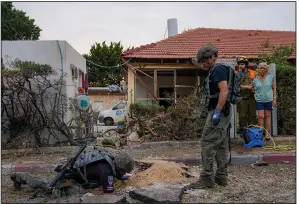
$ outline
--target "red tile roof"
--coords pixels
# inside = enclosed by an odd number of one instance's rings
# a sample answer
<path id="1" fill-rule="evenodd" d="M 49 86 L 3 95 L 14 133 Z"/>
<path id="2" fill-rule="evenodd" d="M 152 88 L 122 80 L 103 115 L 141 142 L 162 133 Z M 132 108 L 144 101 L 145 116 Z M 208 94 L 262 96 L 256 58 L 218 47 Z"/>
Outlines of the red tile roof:
<path id="1" fill-rule="evenodd" d="M 211 44 L 217 47 L 219 51 L 219 58 L 233 58 L 237 56 L 244 55 L 250 58 L 257 58 L 257 54 L 261 54 L 258 48 L 268 40 L 270 46 L 277 45 L 290 45 L 296 42 L 296 33 L 292 31 L 281 31 L 259 30 L 243 30 L 208 28 L 197 28 L 171 37 L 160 41 L 129 50 L 123 53 L 123 58 L 136 58 L 159 59 L 189 59 L 194 57 L 201 46 L 205 44 Z M 296 59 L 296 56 L 294 52 L 290 58 Z"/>

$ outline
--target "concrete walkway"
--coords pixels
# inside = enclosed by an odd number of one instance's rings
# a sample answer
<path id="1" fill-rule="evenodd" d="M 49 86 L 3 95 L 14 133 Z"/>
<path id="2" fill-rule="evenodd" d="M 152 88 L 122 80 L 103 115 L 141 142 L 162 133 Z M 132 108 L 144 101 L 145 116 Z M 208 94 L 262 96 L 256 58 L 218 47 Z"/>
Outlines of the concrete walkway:
<path id="1" fill-rule="evenodd" d="M 147 142 L 140 144 L 133 145 L 124 147 L 123 149 L 126 150 L 137 150 L 142 149 L 142 150 L 151 148 L 168 147 L 175 147 L 179 148 L 180 147 L 184 147 L 190 145 L 200 145 L 200 141 L 160 141 L 158 142 Z M 42 153 L 59 153 L 76 151 L 79 148 L 76 146 L 57 146 L 55 147 L 43 147 L 39 148 L 39 152 Z M 19 149 L 1 150 L 1 155 L 11 154 L 18 153 L 32 152 L 36 151 L 32 148 L 27 148 L 29 149 Z M 295 145 L 296 143 L 296 137 L 294 136 L 291 136 L 287 137 L 274 137 L 274 141 L 277 142 L 289 141 L 294 142 Z M 231 139 L 231 143 L 234 144 L 240 144 L 241 146 L 242 140 L 238 138 L 236 139 Z"/>
<path id="2" fill-rule="evenodd" d="M 250 164 L 258 162 L 275 163 L 285 163 L 296 164 L 296 152 L 295 150 L 279 152 L 280 151 L 269 152 L 265 151 L 260 147 L 253 155 L 252 152 L 242 152 L 242 155 L 232 151 L 231 164 Z M 133 146 L 129 146 L 124 148 L 124 150 L 133 151 L 144 151 L 152 149 L 157 148 L 171 147 L 175 151 L 176 148 L 181 148 L 191 146 L 199 146 L 201 142 L 197 141 L 164 141 L 160 142 L 148 142 Z M 2 165 L 2 174 L 8 174 L 11 172 L 42 172 L 46 171 L 49 172 L 53 172 L 55 165 L 35 162 L 32 162 L 28 164 L 8 164 Z M 197 156 L 191 154 L 185 157 L 163 158 L 160 159 L 170 161 L 177 162 L 181 162 L 187 165 L 197 165 L 201 163 L 201 159 Z M 39 149 L 40 152 L 45 154 L 50 153 L 55 153 L 74 152 L 79 148 L 76 146 L 65 146 L 61 147 L 45 147 Z M 22 153 L 34 151 L 29 149 L 20 149 L 16 150 L 2 150 L 1 155 L 7 155 L 18 152 Z M 288 141 L 295 142 L 296 137 L 276 137 L 274 142 Z M 237 147 L 243 147 L 239 144 L 240 140 L 232 140 L 232 146 L 237 145 Z"/>
<path id="3" fill-rule="evenodd" d="M 295 164 L 296 162 L 296 153 L 294 152 L 283 152 L 285 153 L 268 154 L 246 155 L 232 155 L 231 160 L 231 164 L 248 164 L 259 163 L 264 162 L 270 164 L 280 163 Z M 53 172 L 56 165 L 51 164 L 31 163 L 29 164 L 8 164 L 2 165 L 2 174 L 8 174 L 12 172 L 32 172 L 30 173 L 37 172 Z M 183 163 L 187 165 L 196 165 L 201 164 L 201 158 L 194 157 L 192 158 L 176 158 L 162 159 L 162 160 L 175 162 L 179 162 Z"/>
<path id="4" fill-rule="evenodd" d="M 242 141 L 239 139 L 235 139 L 231 141 L 233 148 L 232 146 L 231 164 L 250 164 L 258 162 L 275 163 L 285 163 L 296 164 L 296 150 L 286 151 L 281 152 L 279 151 L 271 151 L 273 152 L 266 151 L 262 148 L 253 149 L 248 152 L 244 152 L 240 153 L 232 150 L 242 148 Z M 144 151 L 148 150 L 149 152 L 153 149 L 158 148 L 171 148 L 174 152 L 177 148 L 190 147 L 196 147 L 200 146 L 200 141 L 162 141 L 160 142 L 148 142 L 140 144 L 134 146 L 130 146 L 124 147 L 124 150 L 131 151 Z M 52 172 L 56 166 L 53 164 L 48 164 L 36 162 L 30 162 L 27 164 L 8 164 L 2 165 L 2 173 L 6 174 L 12 172 L 45 172 L 43 171 Z M 187 165 L 197 165 L 201 163 L 201 158 L 200 158 L 194 154 L 190 154 L 184 157 L 175 157 L 161 158 L 161 160 L 164 160 L 176 162 L 181 162 Z M 67 153 L 74 152 L 79 148 L 76 146 L 65 146 L 61 147 L 47 147 L 39 148 L 39 152 L 44 154 L 51 153 Z M 12 154 L 17 152 L 20 153 L 26 153 L 34 151 L 33 149 L 17 149 L 13 150 L 2 150 L 1 153 L 2 156 Z M 296 140 L 296 137 L 274 137 L 275 142 L 279 142 L 288 141 L 292 144 L 294 144 Z"/>

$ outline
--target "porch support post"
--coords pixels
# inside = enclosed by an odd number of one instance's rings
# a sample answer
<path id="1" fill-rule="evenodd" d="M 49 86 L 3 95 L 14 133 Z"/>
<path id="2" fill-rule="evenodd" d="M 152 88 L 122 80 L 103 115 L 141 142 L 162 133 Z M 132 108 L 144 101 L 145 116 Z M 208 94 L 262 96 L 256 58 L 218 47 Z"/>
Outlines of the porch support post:
<path id="1" fill-rule="evenodd" d="M 177 73 L 175 68 L 174 70 L 174 76 L 173 81 L 174 79 L 173 83 L 174 81 L 173 87 L 174 91 L 174 95 L 175 103 L 177 102 L 177 94 L 176 89 L 177 77 Z"/>
<path id="2" fill-rule="evenodd" d="M 200 81 L 199 70 L 196 70 L 197 82 L 197 87 L 200 85 Z"/>
<path id="3" fill-rule="evenodd" d="M 278 127 L 277 122 L 278 124 L 277 119 L 277 107 L 274 107 L 271 114 L 271 133 L 269 133 L 273 136 L 278 136 Z M 276 83 L 276 64 L 272 63 L 270 65 L 270 72 L 273 77 L 274 75 L 274 79 Z"/>
<path id="4" fill-rule="evenodd" d="M 155 68 L 154 73 L 154 96 L 157 97 L 158 95 L 157 79 L 157 71 Z"/>
<path id="5" fill-rule="evenodd" d="M 136 91 L 136 78 L 134 74 L 132 69 L 128 69 L 128 104 L 131 104 L 137 102 L 135 101 L 136 97 L 135 95 Z"/>

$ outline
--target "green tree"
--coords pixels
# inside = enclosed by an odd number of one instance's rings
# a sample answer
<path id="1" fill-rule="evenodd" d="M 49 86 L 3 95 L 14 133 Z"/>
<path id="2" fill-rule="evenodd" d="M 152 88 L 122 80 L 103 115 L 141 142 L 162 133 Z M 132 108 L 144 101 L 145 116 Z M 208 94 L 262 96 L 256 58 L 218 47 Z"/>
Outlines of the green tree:
<path id="1" fill-rule="evenodd" d="M 94 43 L 91 47 L 89 54 L 83 54 L 83 55 L 87 61 L 87 66 L 89 67 L 88 72 L 88 81 L 91 86 L 96 86 L 103 87 L 109 85 L 118 85 L 121 80 L 123 75 L 120 56 L 123 51 L 123 47 L 120 42 L 112 42 L 108 46 L 105 41 L 101 43 Z"/>
<path id="2" fill-rule="evenodd" d="M 39 26 L 35 25 L 35 20 L 30 18 L 26 15 L 26 13 L 21 10 L 16 9 L 13 7 L 12 2 L 1 2 L 1 40 L 38 40 L 40 36 L 40 32 L 42 31 Z"/>
<path id="3" fill-rule="evenodd" d="M 261 47 L 260 50 L 261 50 L 261 54 L 258 55 L 259 60 L 262 61 L 269 63 L 267 64 L 273 63 L 283 66 L 289 65 L 288 58 L 293 54 L 296 49 L 296 45 L 294 44 L 290 45 L 286 45 L 270 46 L 268 39 Z"/>
<path id="4" fill-rule="evenodd" d="M 296 135 L 296 103 L 294 103 L 296 100 L 296 69 L 295 60 L 293 60 L 293 64 L 288 58 L 297 50 L 295 44 L 289 45 L 280 45 L 274 46 L 270 45 L 269 39 L 262 44 L 260 48 L 261 52 L 258 56 L 260 62 L 267 62 L 267 64 L 274 63 L 277 65 L 276 74 L 277 96 L 278 102 L 277 107 L 278 105 L 278 130 L 279 134 Z"/>

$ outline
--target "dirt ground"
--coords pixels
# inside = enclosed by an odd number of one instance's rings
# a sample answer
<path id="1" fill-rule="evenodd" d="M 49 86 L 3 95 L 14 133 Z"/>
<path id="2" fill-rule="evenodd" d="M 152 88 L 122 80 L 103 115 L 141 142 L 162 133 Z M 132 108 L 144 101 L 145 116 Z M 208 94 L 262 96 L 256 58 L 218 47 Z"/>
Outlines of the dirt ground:
<path id="1" fill-rule="evenodd" d="M 262 166 L 253 168 L 251 165 L 233 165 L 229 167 L 229 186 L 223 187 L 216 185 L 214 189 L 202 190 L 191 190 L 183 196 L 183 203 L 215 203 L 219 202 L 224 203 L 296 203 L 296 165 L 280 164 L 273 164 L 268 166 Z"/>
<path id="2" fill-rule="evenodd" d="M 249 165 L 232 165 L 229 169 L 229 176 L 230 184 L 226 187 L 217 186 L 213 189 L 205 190 L 191 190 L 184 194 L 182 202 L 187 203 L 193 203 L 238 202 L 264 202 L 295 202 L 296 182 L 295 165 L 287 164 L 277 164 L 266 166 L 253 168 Z M 200 157 L 200 145 L 194 145 L 177 148 L 174 147 L 139 150 L 127 150 L 135 160 L 147 159 L 153 159 L 173 157 Z M 34 191 L 26 187 L 19 191 L 14 190 L 12 184 L 8 175 L 1 175 L 2 180 L 1 184 L 2 202 L 8 203 L 21 202 L 69 202 L 73 203 L 78 202 L 79 195 L 70 198 L 66 197 L 58 200 L 50 200 L 46 198 L 41 198 L 32 200 L 28 198 L 33 195 Z M 33 163 L 41 163 L 56 164 L 72 155 L 72 152 L 66 153 L 36 154 L 18 154 L 2 155 L 2 164 Z M 262 148 L 257 148 L 250 150 L 246 149 L 239 145 L 232 145 L 232 154 L 255 154 L 263 152 L 278 152 L 274 150 L 265 150 Z M 189 167 L 189 170 L 194 177 L 184 179 L 179 182 L 183 183 L 189 183 L 195 181 L 199 176 L 199 166 Z M 122 194 L 126 183 L 118 183 L 119 187 L 115 194 Z M 43 178 L 51 178 L 54 174 L 37 174 Z M 289 145 L 290 144 L 284 142 L 279 144 Z M 101 193 L 99 189 L 94 190 Z"/>
<path id="3" fill-rule="evenodd" d="M 230 203 L 296 203 L 296 169 L 295 165 L 287 164 L 273 164 L 268 166 L 253 167 L 250 165 L 231 165 L 229 168 L 229 185 L 225 187 L 221 187 L 217 185 L 213 189 L 201 190 L 187 190 L 183 196 L 182 203 L 213 203 L 217 202 Z M 3 203 L 8 203 L 21 202 L 25 203 L 42 202 L 74 202 L 72 203 L 78 202 L 80 195 L 71 197 L 66 197 L 54 200 L 52 199 L 44 198 L 30 199 L 34 192 L 34 191 L 27 187 L 23 187 L 21 191 L 14 190 L 12 183 L 7 175 L 2 175 L 2 181 L 1 190 Z M 189 172 L 195 177 L 187 178 L 176 183 L 189 183 L 194 181 L 199 177 L 200 167 L 194 166 L 189 168 Z M 119 194 L 124 193 L 125 183 L 117 184 L 116 190 L 115 194 Z M 39 174 L 38 176 L 45 178 L 49 178 L 53 176 L 53 174 Z M 94 189 L 92 193 L 96 194 L 100 194 L 102 193 L 100 189 Z"/>

